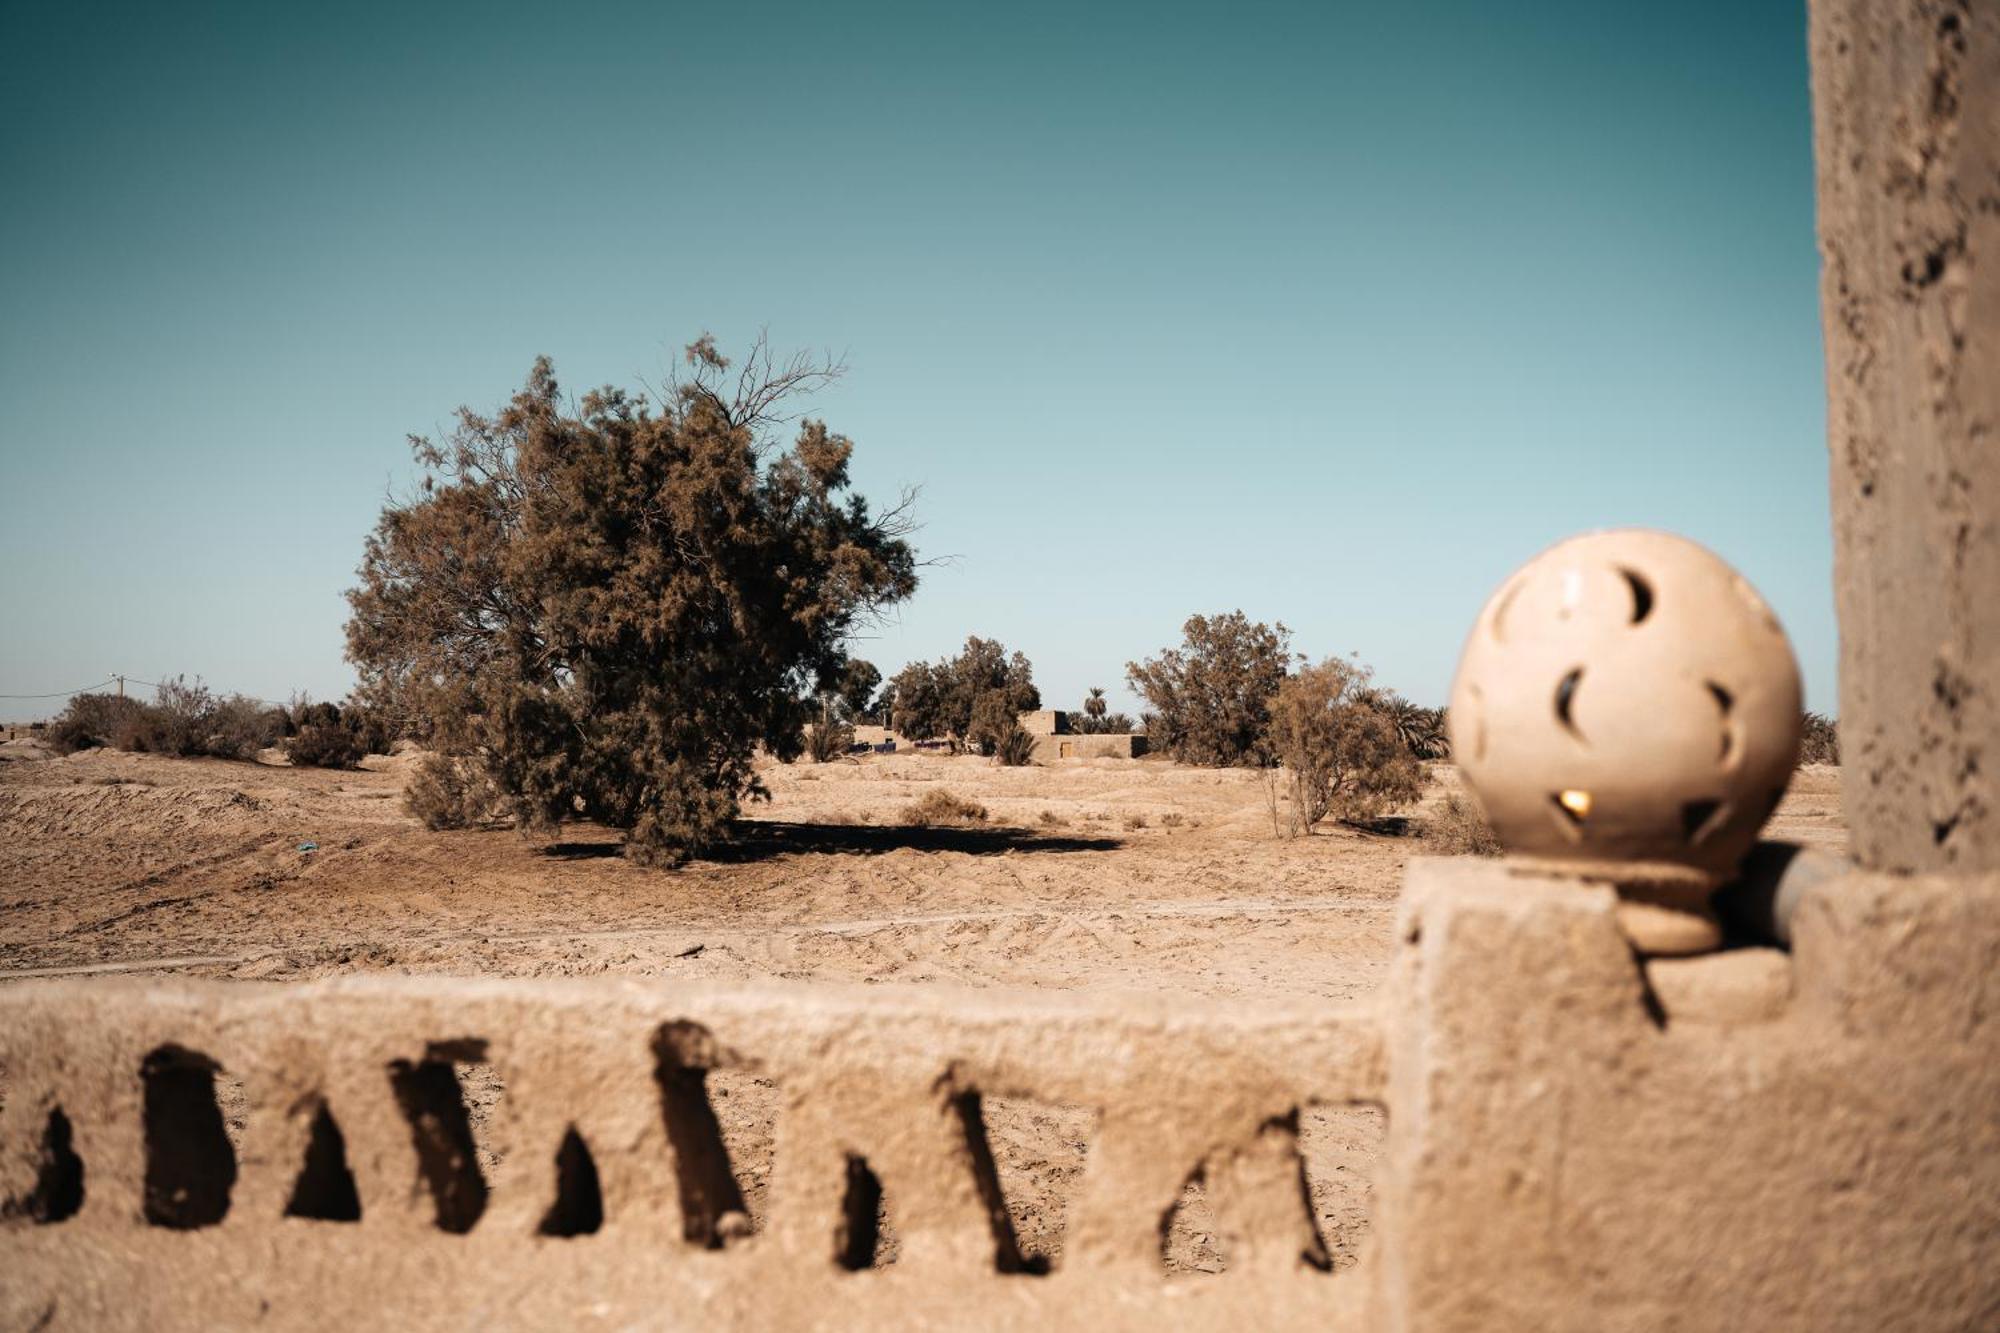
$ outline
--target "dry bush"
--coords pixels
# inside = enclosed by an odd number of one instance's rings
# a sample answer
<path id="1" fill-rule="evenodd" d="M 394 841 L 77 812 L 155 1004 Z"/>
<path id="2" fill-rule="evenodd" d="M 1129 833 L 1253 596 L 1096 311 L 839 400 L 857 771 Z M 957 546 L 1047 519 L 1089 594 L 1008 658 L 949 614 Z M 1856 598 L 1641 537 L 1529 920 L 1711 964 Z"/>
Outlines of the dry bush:
<path id="1" fill-rule="evenodd" d="M 481 757 L 429 754 L 417 765 L 404 791 L 405 808 L 429 829 L 436 830 L 472 827 L 496 823 L 508 814 L 508 804 Z"/>
<path id="2" fill-rule="evenodd" d="M 296 734 L 285 739 L 282 749 L 293 766 L 344 769 L 355 769 L 363 755 L 363 750 L 355 733 L 339 722 L 326 723 L 312 723 L 299 727 Z"/>
<path id="3" fill-rule="evenodd" d="M 1143 813 L 1134 813 L 1126 817 L 1123 822 L 1124 829 L 1128 831 L 1137 831 L 1147 827 L 1147 820 Z"/>
<path id="4" fill-rule="evenodd" d="M 985 807 L 940 788 L 928 792 L 920 799 L 903 809 L 900 815 L 900 823 L 909 826 L 966 825 L 984 822 L 989 814 Z"/>
<path id="5" fill-rule="evenodd" d="M 1422 841 L 1426 850 L 1438 855 L 1496 856 L 1502 851 L 1497 837 L 1473 798 L 1458 792 L 1451 792 L 1441 802 L 1436 813 L 1423 822 Z"/>
<path id="6" fill-rule="evenodd" d="M 1179 827 L 1185 822 L 1183 816 L 1178 812 L 1168 812 L 1161 817 L 1160 822 L 1161 826 L 1169 829 Z"/>
<path id="7" fill-rule="evenodd" d="M 1822 714 L 1806 711 L 1802 720 L 1802 739 L 1798 763 L 1803 764 L 1839 764 L 1840 760 L 1837 722 Z"/>
<path id="8" fill-rule="evenodd" d="M 287 715 L 288 728 L 281 746 L 292 765 L 342 769 L 354 769 L 366 754 L 387 753 L 394 737 L 381 710 L 351 701 L 344 705 L 312 702 L 307 696 L 295 696 Z"/>
<path id="9" fill-rule="evenodd" d="M 226 758 L 249 759 L 272 744 L 279 734 L 267 709 L 258 702 L 241 696 L 232 696 L 215 702 L 208 718 L 202 753 Z"/>
<path id="10" fill-rule="evenodd" d="M 71 698 L 63 711 L 46 730 L 46 740 L 57 753 L 67 755 L 84 749 L 116 746 L 144 708 L 137 700 L 106 694 L 79 694 Z"/>
<path id="11" fill-rule="evenodd" d="M 143 728 L 132 736 L 146 752 L 181 756 L 204 754 L 203 741 L 219 701 L 198 677 L 191 686 L 182 675 L 158 685 L 154 704 L 146 710 Z"/>
<path id="12" fill-rule="evenodd" d="M 1000 732 L 992 742 L 994 759 L 1002 766 L 1013 767 L 1029 766 L 1034 764 L 1035 738 L 1015 721 Z"/>
<path id="13" fill-rule="evenodd" d="M 1332 657 L 1316 666 L 1306 665 L 1285 679 L 1270 705 L 1269 752 L 1282 765 L 1290 798 L 1289 819 L 1280 821 L 1275 777 L 1267 769 L 1267 797 L 1276 833 L 1298 837 L 1328 815 L 1345 822 L 1373 818 L 1420 798 L 1425 773 L 1399 734 L 1381 693 L 1370 688 L 1367 668 Z"/>
<path id="14" fill-rule="evenodd" d="M 1055 827 L 1066 826 L 1066 821 L 1052 809 L 1044 809 L 1039 816 L 1040 823 L 1046 826 Z"/>
<path id="15" fill-rule="evenodd" d="M 100 694 L 76 695 L 48 731 L 49 743 L 62 754 L 94 746 L 111 746 L 128 752 L 247 759 L 272 742 L 274 731 L 265 709 L 257 702 L 241 696 L 218 696 L 201 683 L 176 677 L 159 685 L 154 703 Z"/>

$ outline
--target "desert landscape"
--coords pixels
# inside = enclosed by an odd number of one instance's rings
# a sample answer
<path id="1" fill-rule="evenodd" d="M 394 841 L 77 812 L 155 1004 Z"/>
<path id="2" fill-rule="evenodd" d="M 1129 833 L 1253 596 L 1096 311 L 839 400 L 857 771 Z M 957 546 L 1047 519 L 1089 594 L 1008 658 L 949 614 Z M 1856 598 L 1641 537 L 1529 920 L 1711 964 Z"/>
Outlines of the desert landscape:
<path id="1" fill-rule="evenodd" d="M 743 837 L 723 855 L 664 872 L 622 860 L 613 832 L 569 824 L 556 839 L 530 839 L 509 828 L 429 832 L 402 807 L 402 787 L 416 753 L 369 757 L 356 771 L 154 756 L 98 748 L 59 758 L 26 738 L 0 748 L 0 985 L 30 977 L 201 976 L 275 985 L 352 973 L 536 977 L 618 974 L 688 981 L 760 980 L 1171 993 L 1178 996 L 1349 1002 L 1369 995 L 1387 966 L 1396 891 L 1433 808 L 1459 785 L 1451 765 L 1433 764 L 1424 802 L 1376 830 L 1327 825 L 1311 837 L 1275 839 L 1256 771 L 1184 767 L 1165 760 L 1080 759 L 1016 768 L 971 755 L 875 754 L 829 763 L 759 764 L 772 799 L 749 805 Z M 1023 1250 L 1060 1262 L 1063 1204 L 1088 1166 L 1088 1116 L 1076 1109 L 994 1101 L 986 1112 Z M 1352 1263 L 1367 1226 L 1369 1169 L 1382 1128 L 1373 1110 L 1312 1107 L 1300 1131 L 1317 1218 L 1337 1267 Z M 718 1106 L 753 1215 L 761 1202 L 775 1103 L 768 1085 L 723 1075 Z M 1798 773 L 1766 836 L 1843 852 L 1838 768 L 1811 764 Z M 1164 1249 L 1169 1271 L 1216 1272 L 1225 1268 L 1195 1186 L 1179 1210 Z M 903 812 L 940 790 L 985 808 L 985 818 L 948 826 L 906 826 Z M 471 1069 L 465 1079 L 478 1133 L 505 1089 Z M 486 1135 L 479 1144 L 489 1163 L 509 1146 Z"/>
<path id="2" fill-rule="evenodd" d="M 2000 0 L 1821 0 L 1765 7 L 1441 4 L 1429 7 L 820 6 L 14 7 L 5 15 L 7 403 L 0 458 L 0 1288 L 0 1331 L 238 1328 L 1558 1331 L 2000 1329 Z"/>

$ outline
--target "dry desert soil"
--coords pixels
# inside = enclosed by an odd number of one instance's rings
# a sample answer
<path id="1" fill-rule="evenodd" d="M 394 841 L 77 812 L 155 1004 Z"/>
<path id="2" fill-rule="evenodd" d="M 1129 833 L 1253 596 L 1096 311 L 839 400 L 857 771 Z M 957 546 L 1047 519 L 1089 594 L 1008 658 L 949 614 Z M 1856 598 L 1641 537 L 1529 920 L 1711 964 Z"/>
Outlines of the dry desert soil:
<path id="1" fill-rule="evenodd" d="M 1405 831 L 1325 828 L 1307 839 L 1274 840 L 1255 773 L 1180 767 L 1161 760 L 1075 760 L 1011 770 L 971 756 L 869 755 L 857 761 L 765 767 L 772 800 L 750 806 L 744 836 L 724 854 L 669 871 L 625 863 L 610 831 L 578 825 L 549 840 L 509 831 L 426 832 L 399 799 L 411 756 L 380 757 L 351 772 L 91 751 L 61 759 L 18 741 L 0 751 L 0 985 L 44 975 L 202 976 L 270 985 L 358 972 L 525 977 L 614 973 L 678 980 L 768 979 L 1305 998 L 1337 1004 L 1365 997 L 1384 973 L 1397 888 L 1426 813 L 1457 781 L 1445 765 Z M 1010 1208 L 1026 1249 L 1059 1260 L 1064 1204 L 1088 1163 L 1089 1115 L 1079 1108 L 991 1102 L 986 1108 Z M 1367 1224 L 1369 1168 L 1382 1127 L 1373 1111 L 1314 1107 L 1302 1122 L 1302 1146 L 1318 1221 L 1339 1266 L 1350 1264 Z M 762 1211 L 775 1093 L 752 1078 L 718 1077 L 726 1132 L 754 1214 Z M 1766 835 L 1844 850 L 1837 768 L 1800 771 Z M 1194 1184 L 1168 1233 L 1164 1259 L 1172 1271 L 1216 1271 L 1225 1266 Z M 904 808 L 940 788 L 985 806 L 987 820 L 971 827 L 910 828 L 899 823 Z M 505 1088 L 476 1066 L 464 1074 L 478 1127 Z M 489 1160 L 509 1145 L 481 1141 Z"/>

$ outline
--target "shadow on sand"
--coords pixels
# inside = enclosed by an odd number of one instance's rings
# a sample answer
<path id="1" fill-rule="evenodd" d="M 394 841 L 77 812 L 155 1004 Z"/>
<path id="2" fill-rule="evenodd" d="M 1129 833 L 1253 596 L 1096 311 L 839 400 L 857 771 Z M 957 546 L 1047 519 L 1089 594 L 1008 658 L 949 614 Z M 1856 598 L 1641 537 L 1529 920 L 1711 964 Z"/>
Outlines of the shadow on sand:
<path id="1" fill-rule="evenodd" d="M 1063 836 L 1001 826 L 900 826 L 807 824 L 781 821 L 748 820 L 737 823 L 733 840 L 694 859 L 694 863 L 741 864 L 788 856 L 810 854 L 879 854 L 901 850 L 987 855 L 1011 852 L 1050 853 L 1103 852 L 1123 847 L 1122 839 L 1097 836 Z M 542 854 L 559 859 L 578 860 L 622 855 L 618 837 L 607 831 L 602 839 L 561 841 L 544 847 Z"/>

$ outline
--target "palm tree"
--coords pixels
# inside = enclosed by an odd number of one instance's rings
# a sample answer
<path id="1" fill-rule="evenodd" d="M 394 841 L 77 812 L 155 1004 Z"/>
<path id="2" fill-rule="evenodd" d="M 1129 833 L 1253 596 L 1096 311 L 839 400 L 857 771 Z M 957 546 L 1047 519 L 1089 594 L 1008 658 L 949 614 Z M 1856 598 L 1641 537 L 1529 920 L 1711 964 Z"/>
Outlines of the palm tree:
<path id="1" fill-rule="evenodd" d="M 1389 717 L 1404 745 L 1413 756 L 1421 760 L 1441 760 L 1449 757 L 1449 745 L 1443 708 L 1424 708 L 1392 692 L 1384 693 L 1379 705 Z"/>

